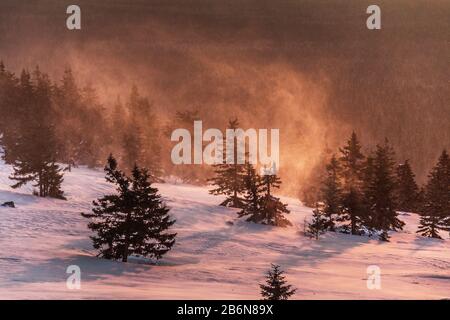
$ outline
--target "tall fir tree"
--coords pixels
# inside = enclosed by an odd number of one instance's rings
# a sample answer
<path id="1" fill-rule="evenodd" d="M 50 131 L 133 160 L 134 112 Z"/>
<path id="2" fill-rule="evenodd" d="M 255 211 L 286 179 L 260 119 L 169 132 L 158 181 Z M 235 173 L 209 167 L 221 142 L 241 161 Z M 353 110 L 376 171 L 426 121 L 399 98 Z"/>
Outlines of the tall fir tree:
<path id="1" fill-rule="evenodd" d="M 80 161 L 80 154 L 83 147 L 83 139 L 84 133 L 82 129 L 82 124 L 79 120 L 79 115 L 82 113 L 81 106 L 82 97 L 74 76 L 70 68 L 66 68 L 60 82 L 59 86 L 56 86 L 54 95 L 55 109 L 57 116 L 60 120 L 61 125 L 56 128 L 57 134 L 63 142 L 59 144 L 59 154 L 60 152 L 62 162 L 67 163 L 69 171 L 71 167 Z"/>
<path id="2" fill-rule="evenodd" d="M 148 256 L 159 259 L 172 248 L 175 242 L 176 233 L 168 233 L 167 230 L 172 227 L 175 222 L 169 215 L 169 209 L 163 202 L 157 188 L 152 187 L 152 177 L 146 168 L 140 168 L 136 165 L 132 172 L 132 189 L 134 196 L 134 211 L 132 215 L 132 223 L 129 230 L 130 234 L 129 243 L 131 249 L 133 253 L 147 257 Z"/>
<path id="3" fill-rule="evenodd" d="M 363 206 L 362 183 L 362 174 L 364 162 L 364 156 L 362 152 L 360 143 L 355 132 L 353 132 L 346 145 L 340 149 L 341 156 L 339 159 L 343 179 L 342 194 L 342 213 L 340 220 L 349 222 L 349 226 L 351 234 L 360 234 L 360 230 L 364 223 L 365 218 L 365 214 Z"/>
<path id="4" fill-rule="evenodd" d="M 279 265 L 272 264 L 270 269 L 267 274 L 265 284 L 260 284 L 261 294 L 264 300 L 288 300 L 291 296 L 295 294 L 296 290 L 292 285 L 289 285 L 285 279 L 284 272 L 281 270 Z"/>
<path id="5" fill-rule="evenodd" d="M 241 194 L 244 190 L 244 180 L 243 182 L 244 165 L 238 164 L 237 157 L 237 141 L 236 137 L 233 146 L 232 158 L 231 161 L 224 161 L 221 163 L 213 165 L 215 173 L 215 177 L 207 181 L 216 187 L 210 191 L 210 194 L 217 195 L 225 195 L 226 197 L 224 201 L 219 205 L 236 208 L 243 208 L 244 202 Z M 238 120 L 229 120 L 228 129 L 237 129 L 239 125 Z M 224 154 L 222 154 L 222 160 L 225 160 Z M 226 149 L 223 153 L 227 153 Z"/>
<path id="6" fill-rule="evenodd" d="M 323 211 L 326 221 L 326 229 L 331 231 L 335 231 L 335 221 L 339 218 L 342 213 L 342 194 L 340 178 L 340 166 L 338 161 L 335 156 L 332 156 L 330 162 L 326 167 L 326 171 L 327 173 L 321 189 L 322 197 L 324 205 Z"/>
<path id="7" fill-rule="evenodd" d="M 20 85 L 21 98 L 20 101 L 21 105 L 18 112 L 20 126 L 13 144 L 4 146 L 7 150 L 6 154 L 10 155 L 8 159 L 13 166 L 13 173 L 9 178 L 17 182 L 12 185 L 13 188 L 17 188 L 30 182 L 36 182 L 33 186 L 37 188 L 35 192 L 38 196 L 45 197 L 49 196 L 64 199 L 63 193 L 61 189 L 62 177 L 62 171 L 57 164 L 58 156 L 57 139 L 55 133 L 55 121 L 51 101 L 52 86 L 47 75 L 40 72 L 38 67 L 33 74 L 33 79 L 28 72 L 24 71 L 21 76 Z"/>
<path id="8" fill-rule="evenodd" d="M 259 222 L 259 217 L 261 209 L 261 191 L 262 193 L 261 177 L 257 174 L 255 169 L 251 163 L 247 161 L 244 167 L 244 173 L 243 180 L 244 190 L 243 209 L 237 214 L 241 217 L 244 216 L 248 216 L 248 221 Z"/>
<path id="9" fill-rule="evenodd" d="M 383 145 L 377 145 L 372 161 L 372 168 L 370 168 L 372 178 L 368 185 L 366 198 L 368 202 L 370 210 L 370 226 L 381 232 L 380 239 L 387 241 L 389 238 L 388 231 L 392 230 L 394 231 L 401 230 L 405 223 L 398 219 L 398 214 L 396 211 L 396 200 L 395 196 L 396 186 L 394 152 L 387 139 Z"/>
<path id="10" fill-rule="evenodd" d="M 441 239 L 439 231 L 450 231 L 450 157 L 445 149 L 440 156 L 438 161 L 434 168 L 430 172 L 428 181 L 425 188 L 424 195 L 424 202 L 421 211 L 421 216 L 419 228 L 417 232 L 424 236 Z"/>
<path id="11" fill-rule="evenodd" d="M 396 194 L 397 196 L 397 209 L 401 211 L 408 212 L 417 212 L 420 205 L 419 189 L 415 180 L 415 176 L 408 160 L 407 159 L 404 163 L 397 166 L 396 174 L 397 182 Z"/>
<path id="12" fill-rule="evenodd" d="M 67 68 L 59 84 L 54 86 L 53 100 L 55 116 L 58 120 L 58 124 L 55 128 L 59 143 L 58 155 L 61 162 L 68 164 L 67 169 L 70 170 L 73 165 L 82 164 L 92 168 L 98 165 L 100 160 L 104 158 L 109 150 L 104 150 L 112 143 L 110 124 L 105 118 L 106 110 L 99 102 L 95 89 L 91 86 L 80 87 L 77 82 L 74 74 L 70 68 Z"/>
<path id="13" fill-rule="evenodd" d="M 157 189 L 152 187 L 149 174 L 146 169 L 135 166 L 130 177 L 117 168 L 117 162 L 111 155 L 105 168 L 106 180 L 116 186 L 116 194 L 107 195 L 93 202 L 94 206 L 92 213 L 82 213 L 84 217 L 92 219 L 88 226 L 96 234 L 92 237 L 94 248 L 99 249 L 99 255 L 108 259 L 120 259 L 125 263 L 130 255 L 139 255 L 152 258 L 159 259 L 173 247 L 176 235 L 167 231 L 175 222 L 168 214 L 169 210 L 163 203 Z"/>
<path id="14" fill-rule="evenodd" d="M 6 68 L 2 61 L 0 61 L 0 142 L 2 146 L 8 145 L 13 145 L 15 142 L 15 138 L 19 133 L 18 128 L 19 130 L 18 122 L 20 111 L 19 104 L 17 103 L 20 97 L 19 90 L 19 81 L 14 74 L 6 70 Z M 4 154 L 4 159 L 6 163 L 11 163 L 8 155 Z M 8 151 L 4 148 L 3 152 Z"/>

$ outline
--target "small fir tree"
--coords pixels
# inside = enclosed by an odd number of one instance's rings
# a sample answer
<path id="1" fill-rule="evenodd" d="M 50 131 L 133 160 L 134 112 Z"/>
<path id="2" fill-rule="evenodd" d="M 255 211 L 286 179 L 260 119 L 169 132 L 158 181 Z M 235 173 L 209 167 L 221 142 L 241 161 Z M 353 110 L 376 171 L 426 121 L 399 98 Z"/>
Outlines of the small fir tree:
<path id="1" fill-rule="evenodd" d="M 254 222 L 270 225 L 284 227 L 292 225 L 289 220 L 286 219 L 285 214 L 289 214 L 290 212 L 287 208 L 287 204 L 282 203 L 278 197 L 273 196 L 272 192 L 274 188 L 279 188 L 281 184 L 281 179 L 275 174 L 264 174 L 261 178 L 262 186 L 261 191 L 265 193 L 261 199 L 261 204 L 260 213 L 257 217 L 257 221 Z"/>
<path id="2" fill-rule="evenodd" d="M 269 270 L 267 275 L 265 284 L 260 284 L 261 294 L 264 300 L 287 300 L 297 291 L 290 285 L 289 285 L 285 279 L 284 272 L 280 270 L 280 266 L 273 264 L 271 266 L 271 270 Z"/>
<path id="3" fill-rule="evenodd" d="M 329 221 L 327 216 L 324 212 L 322 207 L 321 209 L 317 204 L 316 207 L 313 211 L 312 220 L 311 222 L 307 223 L 307 229 L 306 233 L 311 237 L 315 238 L 317 240 L 319 239 L 320 235 L 324 234 L 328 228 L 328 225 Z"/>
<path id="4" fill-rule="evenodd" d="M 116 186 L 116 194 L 107 195 L 95 201 L 92 213 L 82 215 L 93 220 L 87 226 L 96 233 L 92 237 L 94 248 L 99 249 L 99 255 L 108 259 L 120 259 L 125 263 L 131 254 L 158 259 L 168 252 L 175 243 L 175 233 L 169 233 L 168 229 L 175 223 L 168 214 L 169 210 L 162 202 L 157 189 L 152 187 L 149 174 L 146 169 L 135 166 L 132 172 L 132 176 L 128 177 L 117 168 L 117 163 L 114 157 L 110 156 L 105 170 L 106 174 L 106 180 Z"/>

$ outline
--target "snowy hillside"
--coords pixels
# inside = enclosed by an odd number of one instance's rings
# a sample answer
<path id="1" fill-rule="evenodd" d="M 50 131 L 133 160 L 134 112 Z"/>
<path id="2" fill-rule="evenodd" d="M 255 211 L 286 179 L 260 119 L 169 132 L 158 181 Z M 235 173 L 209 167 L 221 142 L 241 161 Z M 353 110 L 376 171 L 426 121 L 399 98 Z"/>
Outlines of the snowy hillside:
<path id="1" fill-rule="evenodd" d="M 271 263 L 278 263 L 286 272 L 288 281 L 298 289 L 295 299 L 375 299 L 384 298 L 403 299 L 410 298 L 441 299 L 450 297 L 450 240 L 441 241 L 422 238 L 415 235 L 418 219 L 417 215 L 400 215 L 407 224 L 404 232 L 393 234 L 390 244 L 363 237 L 329 233 L 317 242 L 301 235 L 304 218 L 311 214 L 311 210 L 300 205 L 298 200 L 286 199 L 292 212 L 289 217 L 295 226 L 285 229 L 275 228 L 238 221 L 234 210 L 217 206 L 220 198 L 209 195 L 206 188 L 165 184 L 158 186 L 177 221 L 175 227 L 178 236 L 176 246 L 156 265 L 148 265 L 136 260 L 126 263 L 97 259 L 89 238 L 90 233 L 80 212 L 89 210 L 92 200 L 112 189 L 104 180 L 103 172 L 80 168 L 66 174 L 64 186 L 68 201 L 45 199 L 32 196 L 30 187 L 15 191 L 9 187 L 11 183 L 8 178 L 11 167 L 0 165 L 0 202 L 15 201 L 16 208 L 0 207 L 0 298 L 75 299 L 81 298 L 128 299 L 259 299 L 259 286 Z M 79 265 L 81 273 L 81 290 L 67 290 L 66 285 L 66 268 L 70 265 Z M 368 290 L 366 284 L 368 265 L 378 265 L 381 269 L 381 290 Z"/>

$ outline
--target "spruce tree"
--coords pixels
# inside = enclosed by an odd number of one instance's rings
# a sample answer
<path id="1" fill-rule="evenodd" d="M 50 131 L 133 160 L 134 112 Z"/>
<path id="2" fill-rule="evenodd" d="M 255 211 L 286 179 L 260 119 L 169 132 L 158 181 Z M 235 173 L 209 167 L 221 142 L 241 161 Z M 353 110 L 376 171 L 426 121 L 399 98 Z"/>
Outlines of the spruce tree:
<path id="1" fill-rule="evenodd" d="M 18 114 L 19 128 L 12 144 L 8 144 L 4 147 L 8 150 L 4 153 L 9 155 L 8 159 L 13 166 L 13 172 L 9 179 L 17 181 L 11 187 L 17 188 L 30 182 L 36 182 L 32 185 L 37 188 L 36 194 L 42 197 L 53 197 L 64 199 L 63 193 L 61 189 L 62 177 L 62 171 L 57 164 L 58 156 L 58 144 L 55 132 L 55 121 L 51 103 L 51 91 L 52 86 L 47 75 L 40 72 L 38 67 L 33 74 L 33 80 L 28 72 L 24 71 L 21 76 L 20 85 L 21 98 L 20 99 L 20 106 Z"/>
<path id="2" fill-rule="evenodd" d="M 236 138 L 235 138 L 232 163 L 230 164 L 226 162 L 213 165 L 215 173 L 215 177 L 207 181 L 216 187 L 208 192 L 214 195 L 225 195 L 226 197 L 224 201 L 219 205 L 223 206 L 237 208 L 243 208 L 244 202 L 241 194 L 244 190 L 243 174 L 244 172 L 244 165 L 237 163 L 237 147 Z M 228 129 L 237 129 L 239 125 L 237 119 L 233 120 L 229 120 Z M 221 159 L 224 159 L 223 154 Z"/>
<path id="3" fill-rule="evenodd" d="M 260 218 L 261 206 L 261 194 L 262 190 L 261 183 L 261 179 L 252 164 L 247 161 L 244 166 L 244 171 L 243 182 L 244 190 L 243 209 L 237 214 L 241 217 L 244 216 L 248 216 L 248 221 L 259 222 Z"/>
<path id="4" fill-rule="evenodd" d="M 398 165 L 396 172 L 397 180 L 397 187 L 396 191 L 397 199 L 397 209 L 401 211 L 408 212 L 417 212 L 419 205 L 419 189 L 417 185 L 415 180 L 415 176 L 412 170 L 408 160 L 406 160 L 405 163 Z"/>
<path id="5" fill-rule="evenodd" d="M 132 220 L 129 226 L 129 243 L 132 253 L 147 257 L 148 256 L 159 259 L 172 248 L 175 242 L 176 233 L 169 233 L 165 232 L 176 222 L 169 215 L 169 210 L 162 201 L 161 197 L 158 193 L 158 189 L 151 186 L 152 178 L 147 169 L 135 166 L 132 173 L 132 189 L 134 196 L 135 205 L 133 214 L 131 216 Z"/>
<path id="6" fill-rule="evenodd" d="M 61 185 L 64 179 L 63 180 L 62 168 L 55 163 L 48 163 L 42 175 L 42 178 L 45 192 L 44 196 L 66 200 L 64 193 L 61 188 Z"/>
<path id="7" fill-rule="evenodd" d="M 282 227 L 284 227 L 292 225 L 289 220 L 286 219 L 284 215 L 291 213 L 287 208 L 287 204 L 282 203 L 278 197 L 273 196 L 272 192 L 274 188 L 279 188 L 281 184 L 281 179 L 275 174 L 264 174 L 261 179 L 262 186 L 261 190 L 264 194 L 261 199 L 260 214 L 254 218 L 258 218 L 252 221 L 264 224 Z"/>
<path id="8" fill-rule="evenodd" d="M 126 176 L 122 171 L 117 168 L 117 162 L 111 155 L 105 168 L 106 180 L 116 186 L 116 194 L 106 195 L 93 202 L 94 206 L 91 213 L 81 215 L 92 220 L 87 226 L 97 234 L 91 237 L 94 247 L 99 250 L 99 255 L 108 259 L 120 259 L 125 263 L 130 255 L 139 255 L 152 258 L 159 259 L 172 248 L 175 242 L 176 233 L 168 233 L 168 229 L 175 223 L 168 214 L 169 210 L 163 203 L 157 189 L 152 187 L 149 174 L 146 169 L 135 166 L 130 177 Z"/>
<path id="9" fill-rule="evenodd" d="M 93 168 L 103 163 L 103 159 L 110 153 L 110 149 L 107 147 L 112 143 L 111 131 L 105 119 L 106 117 L 106 109 L 98 102 L 98 98 L 94 88 L 90 86 L 85 86 L 82 91 L 82 97 L 80 114 L 77 117 L 81 123 L 81 129 L 82 137 L 78 161 L 83 164 L 87 165 L 89 168 Z M 105 121 L 99 121 L 99 119 L 103 119 Z"/>
<path id="10" fill-rule="evenodd" d="M 366 156 L 365 160 L 364 165 L 362 172 L 362 182 L 363 204 L 363 208 L 367 214 L 365 218 L 365 225 L 370 227 L 371 222 L 371 218 L 370 213 L 372 209 L 372 200 L 370 199 L 371 195 L 371 185 L 374 178 L 374 156 L 373 152 Z"/>
<path id="11" fill-rule="evenodd" d="M 155 109 L 154 103 L 140 94 L 136 86 L 133 87 L 127 103 L 127 107 L 129 112 L 129 118 L 126 136 L 127 134 L 130 143 L 124 145 L 125 156 L 124 158 L 129 160 L 127 164 L 131 170 L 135 162 L 142 163 L 146 166 L 153 182 L 163 182 L 162 177 L 164 173 L 161 164 L 161 141 L 159 119 Z"/>
<path id="12" fill-rule="evenodd" d="M 106 181 L 115 185 L 116 189 L 116 194 L 106 195 L 99 199 L 93 201 L 93 206 L 92 213 L 82 213 L 83 217 L 93 219 L 88 225 L 88 228 L 95 232 L 95 235 L 91 236 L 94 248 L 99 250 L 99 256 L 109 259 L 127 259 L 127 257 L 123 257 L 123 248 L 119 242 L 123 236 L 122 226 L 125 222 L 127 216 L 132 206 L 132 197 L 130 187 L 130 182 L 123 172 L 117 169 L 117 162 L 111 154 L 104 169 L 106 173 Z"/>
<path id="13" fill-rule="evenodd" d="M 359 141 L 355 132 L 353 132 L 346 145 L 340 149 L 341 155 L 339 161 L 342 171 L 343 182 L 342 191 L 342 213 L 340 220 L 349 222 L 349 225 L 351 234 L 360 234 L 360 230 L 364 223 L 365 217 L 363 206 L 362 183 L 361 179 L 362 175 L 364 160 L 364 156 L 361 151 L 361 146 Z"/>
<path id="14" fill-rule="evenodd" d="M 326 232 L 326 231 L 329 227 L 329 220 L 326 214 L 323 209 L 324 208 L 320 208 L 318 204 L 317 204 L 315 209 L 313 210 L 312 221 L 308 223 L 307 224 L 307 229 L 306 233 L 317 240 L 319 239 L 320 235 L 321 235 Z"/>
<path id="15" fill-rule="evenodd" d="M 0 61 L 0 142 L 2 146 L 9 145 L 13 145 L 18 132 L 18 116 L 19 111 L 17 102 L 20 97 L 18 92 L 19 88 L 18 84 L 18 80 L 14 74 L 7 71 L 2 61 Z M 11 163 L 6 155 L 4 159 L 6 163 Z M 4 147 L 4 152 L 6 151 Z"/>
<path id="16" fill-rule="evenodd" d="M 76 82 L 72 71 L 70 68 L 66 68 L 62 78 L 58 86 L 55 87 L 54 94 L 55 111 L 59 120 L 60 118 L 60 126 L 56 127 L 58 137 L 64 142 L 59 144 L 59 154 L 62 162 L 69 164 L 68 169 L 70 170 L 73 164 L 80 162 L 80 156 L 84 143 L 85 132 L 83 132 L 84 121 L 79 121 L 79 116 L 83 113 L 81 105 L 82 97 L 80 90 Z M 96 128 L 100 127 L 97 123 Z"/>
<path id="17" fill-rule="evenodd" d="M 417 232 L 424 236 L 440 239 L 439 231 L 450 231 L 450 158 L 446 150 L 444 150 L 439 158 L 438 162 L 429 175 L 429 179 L 426 185 L 424 195 L 424 203 L 421 212 L 421 216 L 419 228 Z"/>
<path id="18" fill-rule="evenodd" d="M 272 264 L 271 267 L 267 274 L 265 284 L 260 284 L 261 294 L 264 300 L 287 300 L 297 291 L 290 285 L 289 285 L 285 279 L 284 272 L 281 270 L 279 265 Z"/>
<path id="19" fill-rule="evenodd" d="M 387 241 L 389 237 L 387 232 L 391 230 L 395 231 L 403 229 L 404 223 L 398 219 L 398 215 L 396 211 L 396 197 L 395 199 L 396 184 L 394 154 L 393 150 L 386 139 L 384 146 L 378 144 L 372 162 L 372 180 L 369 182 L 368 191 L 366 198 L 369 204 L 370 210 L 370 225 L 375 229 L 381 231 L 380 239 Z"/>
<path id="20" fill-rule="evenodd" d="M 287 209 L 287 205 L 281 202 L 280 199 L 272 195 L 273 188 L 279 188 L 281 181 L 279 177 L 275 175 L 265 175 L 261 176 L 257 174 L 253 166 L 247 161 L 245 165 L 244 184 L 244 208 L 239 212 L 239 216 L 248 216 L 247 221 L 269 225 L 284 227 L 291 225 L 291 224 L 283 215 L 291 212 Z"/>
<path id="21" fill-rule="evenodd" d="M 331 231 L 335 231 L 335 222 L 338 217 L 342 214 L 342 195 L 340 179 L 340 168 L 339 163 L 335 156 L 333 156 L 330 161 L 330 163 L 326 166 L 326 170 L 327 174 L 325 179 L 321 190 L 324 206 L 323 211 L 326 221 L 326 229 Z"/>

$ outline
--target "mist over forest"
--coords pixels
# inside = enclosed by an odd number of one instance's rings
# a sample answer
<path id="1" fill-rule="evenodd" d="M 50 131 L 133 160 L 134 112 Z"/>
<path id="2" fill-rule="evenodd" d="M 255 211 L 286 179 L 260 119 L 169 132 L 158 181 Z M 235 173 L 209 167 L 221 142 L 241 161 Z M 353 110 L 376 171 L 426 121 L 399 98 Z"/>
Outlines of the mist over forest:
<path id="1" fill-rule="evenodd" d="M 395 150 L 398 163 L 409 159 L 419 182 L 423 182 L 442 150 L 450 147 L 450 92 L 449 88 L 450 58 L 450 2 L 442 0 L 416 1 L 377 1 L 382 10 L 382 29 L 376 32 L 367 31 L 366 24 L 368 1 L 255 1 L 166 0 L 162 1 L 76 1 L 82 10 L 82 31 L 68 31 L 65 24 L 67 4 L 60 1 L 3 0 L 0 4 L 0 57 L 7 69 L 20 78 L 22 69 L 34 71 L 37 65 L 59 87 L 68 67 L 72 70 L 78 88 L 95 88 L 95 99 L 85 92 L 83 101 L 103 115 L 95 118 L 105 122 L 105 137 L 120 133 L 112 121 L 123 109 L 125 131 L 138 121 L 146 139 L 161 146 L 160 156 L 162 164 L 170 162 L 170 132 L 166 126 L 187 125 L 179 116 L 182 112 L 197 110 L 205 128 L 225 128 L 229 119 L 238 118 L 242 128 L 280 128 L 281 175 L 284 193 L 296 194 L 314 181 L 325 163 L 354 130 L 361 139 L 366 152 L 387 137 Z M 96 159 L 101 163 L 110 151 L 129 154 L 116 139 L 95 141 L 95 145 L 104 147 Z M 145 106 L 146 117 L 134 116 L 131 110 L 134 85 L 139 93 L 133 106 Z M 85 124 L 84 134 L 95 135 L 95 122 L 91 113 L 89 126 Z M 207 176 L 211 171 L 197 169 L 195 174 Z M 144 119 L 152 119 L 151 125 L 146 125 Z"/>

